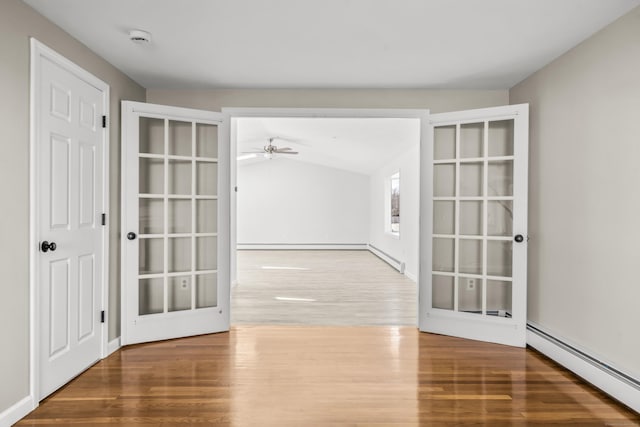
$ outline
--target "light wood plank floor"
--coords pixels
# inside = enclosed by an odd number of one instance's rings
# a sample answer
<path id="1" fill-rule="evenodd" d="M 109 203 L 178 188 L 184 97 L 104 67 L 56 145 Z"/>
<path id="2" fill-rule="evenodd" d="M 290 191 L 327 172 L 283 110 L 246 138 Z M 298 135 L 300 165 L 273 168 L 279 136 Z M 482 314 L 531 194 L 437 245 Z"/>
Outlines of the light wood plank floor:
<path id="1" fill-rule="evenodd" d="M 368 251 L 324 250 L 285 251 L 281 250 L 238 250 L 238 283 L 232 290 L 231 324 L 298 324 L 321 325 L 417 325 L 417 285 Z"/>
<path id="2" fill-rule="evenodd" d="M 64 426 L 167 426 L 186 425 L 219 426 L 460 426 L 640 426 L 639 417 L 533 351 L 417 332 L 415 327 L 243 326 L 234 327 L 231 332 L 127 347 L 99 363 L 41 404 L 39 408 L 19 423 L 18 427 L 47 425 Z"/>

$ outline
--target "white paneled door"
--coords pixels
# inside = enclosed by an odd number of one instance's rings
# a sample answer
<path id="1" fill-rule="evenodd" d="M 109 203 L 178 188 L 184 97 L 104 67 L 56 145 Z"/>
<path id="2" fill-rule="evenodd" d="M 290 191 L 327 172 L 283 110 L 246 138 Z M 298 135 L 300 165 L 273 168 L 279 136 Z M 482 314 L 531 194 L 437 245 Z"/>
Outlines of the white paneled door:
<path id="1" fill-rule="evenodd" d="M 108 100 L 108 87 L 91 76 L 83 77 L 85 73 L 63 59 L 55 61 L 56 55 L 41 45 L 34 44 L 34 49 L 42 55 L 33 56 L 37 62 L 34 83 L 34 98 L 36 164 L 34 174 L 36 183 L 35 218 L 38 243 L 37 262 L 37 294 L 39 366 L 39 398 L 45 397 L 101 358 L 103 337 L 101 322 L 105 234 L 102 218 L 105 208 L 104 184 L 105 180 L 104 160 L 106 143 L 106 131 L 103 127 L 103 117 Z"/>
<path id="2" fill-rule="evenodd" d="M 125 101 L 122 105 L 123 142 L 122 159 L 122 344 L 130 344 L 229 330 L 229 256 L 229 156 L 228 131 L 221 113 Z"/>
<path id="3" fill-rule="evenodd" d="M 527 249 L 527 175 L 528 153 L 528 105 L 509 106 L 431 115 L 430 127 L 431 143 L 421 153 L 421 213 L 420 328 L 425 331 L 522 347 L 526 345 Z"/>

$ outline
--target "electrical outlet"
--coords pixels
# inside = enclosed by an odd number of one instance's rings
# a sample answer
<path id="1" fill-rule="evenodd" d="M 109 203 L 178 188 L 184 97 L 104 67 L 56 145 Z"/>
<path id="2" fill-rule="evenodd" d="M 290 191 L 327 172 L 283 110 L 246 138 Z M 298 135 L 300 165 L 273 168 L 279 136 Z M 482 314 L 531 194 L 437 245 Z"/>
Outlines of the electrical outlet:
<path id="1" fill-rule="evenodd" d="M 475 279 L 467 279 L 467 290 L 470 291 L 475 290 Z"/>
<path id="2" fill-rule="evenodd" d="M 184 278 L 183 280 L 182 278 L 180 285 L 182 289 L 187 289 L 188 287 L 188 279 Z"/>

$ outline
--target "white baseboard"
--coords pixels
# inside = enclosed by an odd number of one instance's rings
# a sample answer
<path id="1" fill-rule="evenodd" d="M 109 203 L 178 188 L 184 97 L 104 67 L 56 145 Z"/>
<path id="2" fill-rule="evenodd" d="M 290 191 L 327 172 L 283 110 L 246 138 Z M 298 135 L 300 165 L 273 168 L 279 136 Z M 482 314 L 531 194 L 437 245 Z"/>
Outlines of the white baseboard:
<path id="1" fill-rule="evenodd" d="M 412 281 L 417 283 L 417 275 L 414 274 L 406 270 L 405 269 L 404 275 L 408 277 Z"/>
<path id="2" fill-rule="evenodd" d="M 392 257 L 388 254 L 384 252 L 376 247 L 368 243 L 367 247 L 370 252 L 378 257 L 384 261 L 392 267 L 402 273 L 404 268 L 404 263 Z"/>
<path id="3" fill-rule="evenodd" d="M 363 243 L 359 244 L 326 243 L 308 244 L 248 244 L 247 243 L 241 244 L 239 242 L 236 246 L 238 250 L 367 250 L 367 244 Z"/>
<path id="4" fill-rule="evenodd" d="M 107 357 L 116 351 L 121 348 L 121 342 L 120 337 L 118 337 L 109 342 L 107 346 Z"/>
<path id="5" fill-rule="evenodd" d="M 16 403 L 7 409 L 0 413 L 0 427 L 9 427 L 30 413 L 35 408 L 34 401 L 31 396 L 27 396 Z"/>
<path id="6" fill-rule="evenodd" d="M 553 336 L 536 324 L 529 322 L 535 329 L 527 327 L 527 344 L 574 373 L 635 411 L 640 413 L 640 387 L 611 370 L 606 369 L 597 363 L 597 359 L 587 354 L 581 350 L 575 351 L 567 345 L 563 345 L 564 340 Z M 535 330 L 539 329 L 542 333 Z"/>

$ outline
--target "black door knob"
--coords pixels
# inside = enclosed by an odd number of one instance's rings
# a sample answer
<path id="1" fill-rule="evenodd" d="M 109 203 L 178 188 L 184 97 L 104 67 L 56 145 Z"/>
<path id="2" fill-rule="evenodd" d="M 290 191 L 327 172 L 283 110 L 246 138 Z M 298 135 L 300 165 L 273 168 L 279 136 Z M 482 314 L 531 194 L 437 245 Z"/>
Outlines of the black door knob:
<path id="1" fill-rule="evenodd" d="M 43 241 L 41 244 L 41 248 L 42 252 L 46 252 L 45 253 L 50 250 L 51 251 L 55 251 L 57 247 L 56 243 L 54 242 Z"/>
<path id="2" fill-rule="evenodd" d="M 524 239 L 523 235 L 519 234 L 514 237 L 515 242 L 520 243 L 524 241 Z"/>
<path id="3" fill-rule="evenodd" d="M 136 233 L 132 232 L 129 232 L 128 234 L 127 232 L 127 239 L 130 240 L 134 240 L 137 236 L 136 237 Z"/>

